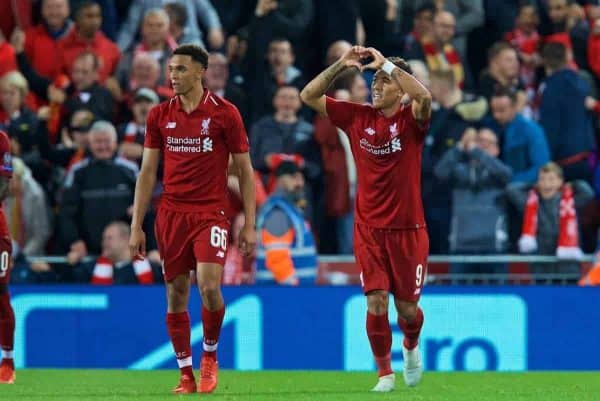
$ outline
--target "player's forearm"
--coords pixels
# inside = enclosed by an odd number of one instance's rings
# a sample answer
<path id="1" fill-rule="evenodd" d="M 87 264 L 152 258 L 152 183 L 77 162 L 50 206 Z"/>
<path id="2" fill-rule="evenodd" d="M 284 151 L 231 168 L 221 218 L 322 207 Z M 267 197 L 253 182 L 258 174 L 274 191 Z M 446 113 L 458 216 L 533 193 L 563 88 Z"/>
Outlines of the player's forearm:
<path id="1" fill-rule="evenodd" d="M 131 227 L 141 227 L 149 204 L 156 181 L 156 176 L 143 171 L 138 176 L 135 192 L 133 211 Z"/>
<path id="2" fill-rule="evenodd" d="M 256 219 L 256 203 L 254 175 L 252 169 L 242 167 L 240 170 L 240 178 L 239 182 L 245 217 L 245 224 L 254 228 Z"/>
<path id="3" fill-rule="evenodd" d="M 427 88 L 422 84 L 413 76 L 400 68 L 394 68 L 392 72 L 392 77 L 401 87 L 404 92 L 413 100 L 420 102 L 429 100 L 430 103 L 431 99 L 431 94 Z"/>
<path id="4" fill-rule="evenodd" d="M 305 102 L 309 102 L 312 100 L 317 99 L 324 95 L 333 81 L 340 73 L 347 68 L 339 61 L 337 61 L 319 74 L 305 86 L 300 95 L 302 100 Z"/>

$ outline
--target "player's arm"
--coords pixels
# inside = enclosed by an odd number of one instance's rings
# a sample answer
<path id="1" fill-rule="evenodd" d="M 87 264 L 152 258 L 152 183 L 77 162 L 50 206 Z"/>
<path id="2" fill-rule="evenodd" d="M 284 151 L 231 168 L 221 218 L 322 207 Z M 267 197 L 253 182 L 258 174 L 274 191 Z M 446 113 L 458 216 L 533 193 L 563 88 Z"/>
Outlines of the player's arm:
<path id="1" fill-rule="evenodd" d="M 359 46 L 354 46 L 345 53 L 341 58 L 318 75 L 304 87 L 300 94 L 302 101 L 323 116 L 327 116 L 325 94 L 330 85 L 333 81 L 340 73 L 348 68 L 355 67 L 361 69 L 360 58 L 361 52 L 363 48 Z"/>
<path id="2" fill-rule="evenodd" d="M 419 122 L 427 121 L 431 115 L 431 108 L 432 96 L 429 90 L 418 80 L 413 76 L 386 59 L 379 51 L 373 48 L 367 48 L 366 51 L 373 57 L 373 61 L 363 68 L 383 69 L 386 72 L 395 80 L 402 89 L 412 100 L 412 112 L 415 119 Z"/>
<path id="3" fill-rule="evenodd" d="M 236 153 L 232 154 L 234 164 L 238 170 L 239 178 L 239 183 L 243 206 L 245 217 L 245 223 L 239 235 L 239 245 L 240 249 L 244 255 L 248 255 L 253 251 L 256 244 L 256 231 L 255 227 L 256 215 L 256 206 L 255 191 L 254 172 L 248 151 L 243 153 Z"/>
<path id="4" fill-rule="evenodd" d="M 161 153 L 159 148 L 144 148 L 141 169 L 137 179 L 135 191 L 131 229 L 130 241 L 129 245 L 132 257 L 140 256 L 145 256 L 146 251 L 145 246 L 146 244 L 145 235 L 142 229 L 143 220 L 151 200 L 152 193 L 156 183 L 156 177 Z"/>

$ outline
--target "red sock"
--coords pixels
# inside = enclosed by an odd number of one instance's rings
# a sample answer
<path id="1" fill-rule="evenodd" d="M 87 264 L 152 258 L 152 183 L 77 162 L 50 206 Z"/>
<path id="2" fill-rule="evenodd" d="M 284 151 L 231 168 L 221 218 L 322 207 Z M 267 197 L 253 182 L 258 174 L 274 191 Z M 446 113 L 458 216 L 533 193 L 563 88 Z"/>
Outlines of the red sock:
<path id="1" fill-rule="evenodd" d="M 14 332 L 15 324 L 14 312 L 10 302 L 10 297 L 8 293 L 0 294 L 0 348 L 2 349 L 4 357 L 2 359 L 4 363 L 14 366 L 13 361 Z"/>
<path id="2" fill-rule="evenodd" d="M 190 338 L 190 332 L 191 332 L 189 315 L 187 311 L 186 312 L 174 313 L 167 313 L 167 317 L 166 320 L 168 333 L 171 339 L 179 368 L 182 375 L 187 375 L 192 378 L 194 378 Z"/>
<path id="3" fill-rule="evenodd" d="M 409 322 L 401 317 L 398 317 L 398 324 L 400 328 L 404 334 L 404 339 L 403 343 L 405 347 L 409 350 L 413 349 L 418 345 L 418 341 L 420 333 L 424 320 L 424 316 L 421 308 L 417 308 L 417 313 L 415 319 Z"/>
<path id="4" fill-rule="evenodd" d="M 214 311 L 210 311 L 203 306 L 202 307 L 202 318 L 204 339 L 203 340 L 203 356 L 211 357 L 216 359 L 216 352 L 218 344 L 218 341 L 225 312 L 225 307 L 223 307 L 219 310 Z"/>
<path id="5" fill-rule="evenodd" d="M 392 335 L 387 313 L 380 315 L 374 315 L 367 311 L 366 327 L 368 336 L 377 367 L 379 377 L 393 373 L 391 366 L 391 353 Z"/>

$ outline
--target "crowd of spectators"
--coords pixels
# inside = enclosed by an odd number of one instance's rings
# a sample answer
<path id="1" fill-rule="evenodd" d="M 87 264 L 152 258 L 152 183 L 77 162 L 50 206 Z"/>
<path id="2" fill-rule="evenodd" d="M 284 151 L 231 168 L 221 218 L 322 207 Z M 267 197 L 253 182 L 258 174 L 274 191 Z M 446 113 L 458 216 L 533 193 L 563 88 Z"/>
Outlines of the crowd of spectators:
<path id="1" fill-rule="evenodd" d="M 600 60 L 600 0 L 19 0 L 0 3 L 0 128 L 10 134 L 15 173 L 9 198 L 4 206 L 16 251 L 16 282 L 70 281 L 102 282 L 104 266 L 113 266 L 115 283 L 127 277 L 145 284 L 160 279 L 160 259 L 153 236 L 153 210 L 145 221 L 150 253 L 143 266 L 114 247 L 126 239 L 136 177 L 142 155 L 146 116 L 151 107 L 173 95 L 166 72 L 167 61 L 178 44 L 195 42 L 211 52 L 204 87 L 238 106 L 249 135 L 260 201 L 282 189 L 277 169 L 283 156 L 302 159 L 303 211 L 320 254 L 352 254 L 353 204 L 356 187 L 356 171 L 346 136 L 327 119 L 303 107 L 298 93 L 306 82 L 355 43 L 377 48 L 386 56 L 402 56 L 434 96 L 433 115 L 423 151 L 422 188 L 432 254 L 493 254 L 516 252 L 555 255 L 571 260 L 595 249 L 600 217 L 600 160 L 598 156 Z M 372 73 L 351 71 L 338 77 L 328 95 L 361 103 L 369 100 Z M 41 253 L 67 256 L 67 266 L 57 267 L 27 259 Z M 240 203 L 233 170 L 231 183 L 232 217 L 239 222 Z M 452 265 L 455 272 L 483 271 L 483 266 Z M 556 272 L 573 271 L 572 261 L 555 265 Z M 506 265 L 490 265 L 488 271 L 505 271 Z M 99 258 L 85 266 L 86 256 Z"/>

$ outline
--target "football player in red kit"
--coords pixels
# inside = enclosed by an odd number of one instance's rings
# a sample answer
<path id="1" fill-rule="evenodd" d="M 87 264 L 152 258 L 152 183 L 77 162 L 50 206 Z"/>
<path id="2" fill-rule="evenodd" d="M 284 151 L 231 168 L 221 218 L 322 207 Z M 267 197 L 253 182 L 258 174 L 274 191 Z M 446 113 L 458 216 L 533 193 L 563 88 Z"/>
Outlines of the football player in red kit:
<path id="1" fill-rule="evenodd" d="M 5 132 L 0 131 L 0 346 L 2 354 L 2 359 L 0 363 L 0 383 L 11 384 L 15 382 L 15 373 L 13 357 L 13 352 L 15 321 L 14 312 L 10 303 L 10 297 L 8 286 L 10 276 L 12 245 L 3 209 L 1 205 L 8 194 L 9 181 L 12 176 L 12 163 L 9 138 Z"/>
<path id="2" fill-rule="evenodd" d="M 239 234 L 239 246 L 243 254 L 249 254 L 256 245 L 254 172 L 250 161 L 248 138 L 239 112 L 235 106 L 202 86 L 202 79 L 207 67 L 208 53 L 197 45 L 182 45 L 175 50 L 168 66 L 170 80 L 176 96 L 154 107 L 148 115 L 142 164 L 136 187 L 130 246 L 133 256 L 145 254 L 145 236 L 141 226 L 155 186 L 159 159 L 164 160 L 163 191 L 158 207 L 155 228 L 159 251 L 162 259 L 167 291 L 167 327 L 181 373 L 180 384 L 174 389 L 175 393 L 213 392 L 217 385 L 218 364 L 216 354 L 218 341 L 225 310 L 220 284 L 226 256 L 229 227 L 227 181 L 228 160 L 230 153 L 240 173 L 240 187 L 244 204 L 245 223 Z M 193 371 L 190 338 L 190 321 L 187 309 L 189 297 L 191 270 L 195 271 L 202 300 L 203 348 L 199 381 L 197 387 Z"/>
<path id="3" fill-rule="evenodd" d="M 392 336 L 388 316 L 388 299 L 391 292 L 398 314 L 398 325 L 403 332 L 404 380 L 408 386 L 415 386 L 422 377 L 422 364 L 418 348 L 418 340 L 423 322 L 423 313 L 418 304 L 426 272 L 429 243 L 424 217 L 420 188 L 422 148 L 431 113 L 431 93 L 413 76 L 408 64 L 401 58 L 385 58 L 377 49 L 353 46 L 340 59 L 317 76 L 301 92 L 303 102 L 330 120 L 348 136 L 356 166 L 358 180 L 355 211 L 354 250 L 357 262 L 361 270 L 361 280 L 368 307 L 366 322 L 367 333 L 378 370 L 379 380 L 372 391 L 387 392 L 395 389 L 395 376 L 391 368 L 391 350 Z M 325 95 L 330 84 L 340 73 L 349 68 L 377 70 L 372 81 L 372 104 L 361 104 L 336 100 Z"/>

